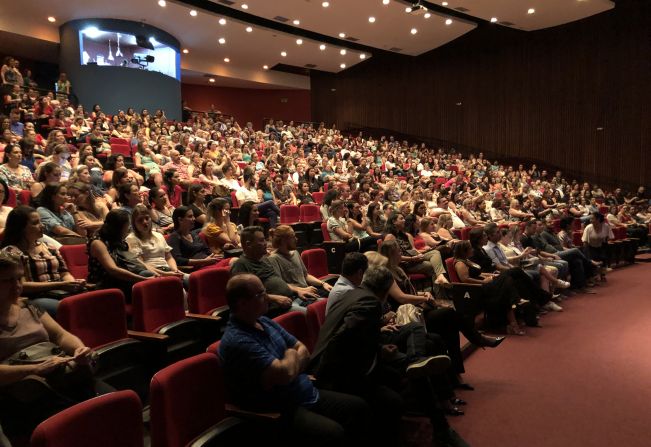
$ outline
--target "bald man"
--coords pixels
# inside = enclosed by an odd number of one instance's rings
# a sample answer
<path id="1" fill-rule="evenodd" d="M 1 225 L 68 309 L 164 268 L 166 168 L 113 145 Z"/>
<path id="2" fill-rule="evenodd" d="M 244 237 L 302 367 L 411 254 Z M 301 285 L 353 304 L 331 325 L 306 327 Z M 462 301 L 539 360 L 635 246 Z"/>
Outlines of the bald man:
<path id="1" fill-rule="evenodd" d="M 219 353 L 224 367 L 226 386 L 233 402 L 246 409 L 277 412 L 282 413 L 281 422 L 287 427 L 286 433 L 295 441 L 312 445 L 362 445 L 364 432 L 368 429 L 370 410 L 364 399 L 337 392 L 317 389 L 304 372 L 311 354 L 304 345 L 275 322 L 263 315 L 267 312 L 269 298 L 260 279 L 252 274 L 240 274 L 230 279 L 226 288 L 226 296 L 231 312 L 231 317 L 221 342 Z"/>

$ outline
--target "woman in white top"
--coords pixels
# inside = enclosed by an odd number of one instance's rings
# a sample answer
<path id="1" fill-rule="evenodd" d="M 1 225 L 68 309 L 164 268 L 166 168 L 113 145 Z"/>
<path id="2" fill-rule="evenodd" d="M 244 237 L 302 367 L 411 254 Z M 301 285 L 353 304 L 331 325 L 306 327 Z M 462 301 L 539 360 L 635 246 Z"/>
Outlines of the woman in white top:
<path id="1" fill-rule="evenodd" d="M 608 260 L 608 255 L 606 250 L 608 239 L 615 239 L 610 225 L 606 223 L 603 214 L 596 212 L 592 214 L 591 223 L 585 227 L 582 237 L 582 240 L 588 256 L 593 261 L 602 262 L 601 279 L 604 280 L 606 271 L 605 266 Z"/>

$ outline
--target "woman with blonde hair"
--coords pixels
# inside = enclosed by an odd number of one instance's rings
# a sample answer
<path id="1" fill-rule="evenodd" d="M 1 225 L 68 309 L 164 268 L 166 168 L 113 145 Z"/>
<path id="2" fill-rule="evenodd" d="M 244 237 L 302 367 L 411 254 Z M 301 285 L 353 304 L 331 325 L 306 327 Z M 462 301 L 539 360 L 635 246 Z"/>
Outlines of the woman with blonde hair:
<path id="1" fill-rule="evenodd" d="M 220 198 L 215 198 L 209 204 L 207 210 L 207 221 L 201 232 L 205 237 L 208 245 L 213 253 L 217 255 L 222 255 L 225 250 L 240 249 L 240 238 L 235 223 L 231 222 L 230 217 L 230 204 L 227 200 Z"/>

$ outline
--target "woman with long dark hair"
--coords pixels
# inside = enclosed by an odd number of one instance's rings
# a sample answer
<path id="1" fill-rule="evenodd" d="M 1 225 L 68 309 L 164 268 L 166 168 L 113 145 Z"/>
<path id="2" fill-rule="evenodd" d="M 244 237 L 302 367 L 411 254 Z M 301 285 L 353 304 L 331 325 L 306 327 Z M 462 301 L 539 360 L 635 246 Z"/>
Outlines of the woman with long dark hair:
<path id="1" fill-rule="evenodd" d="M 81 243 L 79 239 L 85 236 L 85 231 L 77 226 L 74 217 L 77 212 L 75 205 L 70 202 L 67 193 L 67 189 L 65 185 L 56 183 L 46 185 L 41 194 L 40 201 L 40 205 L 37 210 L 45 228 L 45 234 L 54 238 L 65 244 L 76 244 Z"/>
<path id="2" fill-rule="evenodd" d="M 167 241 L 172 250 L 172 254 L 178 266 L 189 266 L 199 268 L 214 264 L 217 260 L 217 258 L 199 235 L 198 231 L 194 231 L 195 221 L 192 209 L 186 206 L 180 206 L 174 210 L 173 215 L 174 227 L 174 231 L 169 237 Z"/>

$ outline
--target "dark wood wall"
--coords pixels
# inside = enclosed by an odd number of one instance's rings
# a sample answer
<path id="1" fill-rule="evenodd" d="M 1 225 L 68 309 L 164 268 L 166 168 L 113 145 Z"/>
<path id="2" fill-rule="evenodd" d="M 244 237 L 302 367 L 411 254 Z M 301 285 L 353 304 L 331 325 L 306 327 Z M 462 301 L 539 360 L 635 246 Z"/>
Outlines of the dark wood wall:
<path id="1" fill-rule="evenodd" d="M 614 10 L 558 27 L 532 32 L 522 32 L 491 25 L 481 26 L 447 45 L 415 58 L 398 55 L 375 57 L 338 75 L 316 74 L 312 75 L 312 118 L 317 121 L 334 122 L 341 128 L 382 128 L 424 139 L 435 139 L 507 158 L 519 158 L 557 167 L 576 177 L 588 178 L 603 184 L 629 186 L 649 183 L 651 176 L 651 117 L 649 111 L 651 94 L 651 0 L 619 0 Z"/>

